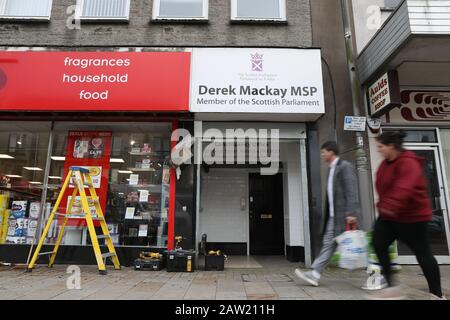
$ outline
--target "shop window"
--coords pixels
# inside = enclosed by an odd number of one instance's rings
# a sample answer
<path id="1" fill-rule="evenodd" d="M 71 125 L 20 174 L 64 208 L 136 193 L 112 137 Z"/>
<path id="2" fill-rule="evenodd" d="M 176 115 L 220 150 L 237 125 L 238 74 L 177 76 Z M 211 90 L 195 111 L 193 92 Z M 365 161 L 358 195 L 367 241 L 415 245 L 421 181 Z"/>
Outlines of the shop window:
<path id="1" fill-rule="evenodd" d="M 231 0 L 231 20 L 259 20 L 286 21 L 286 7 L 285 0 L 267 0 L 263 1 L 257 0 Z"/>
<path id="2" fill-rule="evenodd" d="M 81 20 L 129 20 L 130 0 L 77 0 L 78 12 L 77 14 Z"/>
<path id="3" fill-rule="evenodd" d="M 208 20 L 208 0 L 155 0 L 153 10 L 153 19 L 158 20 L 170 19 L 171 20 Z"/>
<path id="4" fill-rule="evenodd" d="M 436 131 L 434 130 L 404 130 L 404 131 L 407 135 L 404 140 L 404 142 L 409 143 L 438 143 Z M 383 132 L 396 131 L 399 129 L 386 128 L 383 128 Z"/>
<path id="5" fill-rule="evenodd" d="M 26 123 L 16 122 L 12 123 L 0 122 L 0 240 L 0 244 L 24 244 L 32 242 L 39 226 L 41 216 L 41 202 L 45 181 L 44 182 L 48 146 L 50 133 L 50 123 Z"/>
<path id="6" fill-rule="evenodd" d="M 97 192 L 115 245 L 165 247 L 167 246 L 170 170 L 169 162 L 171 123 L 148 123 L 144 124 L 128 123 L 119 124 L 97 123 L 93 124 L 79 123 L 56 123 L 55 128 L 49 175 L 49 185 L 47 193 L 47 202 L 51 204 L 55 203 L 60 191 L 65 173 L 70 165 L 74 165 L 91 167 L 96 172 L 98 184 Z M 90 240 L 86 227 L 74 220 L 66 229 L 63 245 L 90 245 Z M 71 189 L 63 197 L 60 210 L 65 211 Z M 77 214 L 81 210 L 80 204 L 76 202 L 71 214 Z M 46 243 L 54 243 L 56 232 L 48 237 Z"/>
<path id="7" fill-rule="evenodd" d="M 49 20 L 50 18 L 52 4 L 52 0 L 0 0 L 0 18 L 17 19 L 40 19 Z"/>

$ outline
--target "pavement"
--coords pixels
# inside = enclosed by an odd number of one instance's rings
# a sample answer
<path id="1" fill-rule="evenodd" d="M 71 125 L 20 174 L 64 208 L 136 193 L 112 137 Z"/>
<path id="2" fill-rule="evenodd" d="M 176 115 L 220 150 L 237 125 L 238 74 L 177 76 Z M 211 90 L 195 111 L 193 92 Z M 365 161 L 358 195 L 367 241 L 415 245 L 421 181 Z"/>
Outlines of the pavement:
<path id="1" fill-rule="evenodd" d="M 131 267 L 123 267 L 120 271 L 108 266 L 108 275 L 100 275 L 96 266 L 77 266 L 57 265 L 52 268 L 38 266 L 30 273 L 26 273 L 24 269 L 0 268 L 0 300 L 364 300 L 367 292 L 361 289 L 369 276 L 364 270 L 350 271 L 330 267 L 324 272 L 319 288 L 306 285 L 294 275 L 295 268 L 299 267 L 299 263 L 290 263 L 283 257 L 243 257 L 233 256 L 226 262 L 224 271 L 207 271 L 197 270 L 191 273 L 175 273 L 164 271 L 136 271 Z M 426 281 L 418 266 L 403 266 L 398 276 L 407 298 L 411 300 L 430 300 Z M 450 266 L 440 266 L 443 291 L 450 298 Z M 80 270 L 79 279 L 72 271 Z"/>

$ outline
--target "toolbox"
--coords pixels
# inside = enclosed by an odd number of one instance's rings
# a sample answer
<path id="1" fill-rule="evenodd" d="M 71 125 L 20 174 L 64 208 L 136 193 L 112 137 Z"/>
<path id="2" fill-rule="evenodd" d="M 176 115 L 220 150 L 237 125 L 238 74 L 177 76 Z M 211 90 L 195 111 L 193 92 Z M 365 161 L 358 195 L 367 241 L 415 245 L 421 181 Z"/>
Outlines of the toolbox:
<path id="1" fill-rule="evenodd" d="M 195 257 L 195 252 L 188 250 L 175 250 L 171 251 L 168 251 L 167 256 L 167 272 L 193 272 L 195 265 L 194 261 Z"/>
<path id="2" fill-rule="evenodd" d="M 205 258 L 205 271 L 222 271 L 224 270 L 225 256 L 222 254 L 218 255 L 206 255 Z"/>
<path id="3" fill-rule="evenodd" d="M 157 271 L 162 270 L 165 266 L 165 260 L 164 255 L 160 254 L 141 252 L 139 258 L 134 261 L 134 269 L 137 270 L 144 270 Z"/>

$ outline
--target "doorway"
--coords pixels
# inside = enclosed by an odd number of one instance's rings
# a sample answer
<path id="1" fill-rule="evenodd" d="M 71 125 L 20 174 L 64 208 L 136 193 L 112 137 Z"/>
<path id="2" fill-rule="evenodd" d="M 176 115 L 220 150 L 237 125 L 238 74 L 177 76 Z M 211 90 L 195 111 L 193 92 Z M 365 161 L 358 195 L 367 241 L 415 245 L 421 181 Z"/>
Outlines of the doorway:
<path id="1" fill-rule="evenodd" d="M 284 255 L 285 249 L 283 201 L 283 177 L 281 173 L 270 176 L 262 175 L 258 173 L 249 173 L 249 220 L 250 242 L 250 254 L 255 255 Z"/>
<path id="2" fill-rule="evenodd" d="M 450 263 L 449 240 L 449 229 L 448 208 L 446 200 L 446 194 L 442 172 L 442 165 L 440 159 L 438 146 L 406 146 L 407 149 L 412 151 L 425 160 L 423 167 L 424 173 L 427 179 L 429 188 L 428 189 L 432 204 L 432 220 L 429 224 L 428 233 L 432 251 L 439 263 Z M 411 250 L 399 241 L 398 247 L 398 251 L 401 263 L 416 263 L 416 260 Z"/>

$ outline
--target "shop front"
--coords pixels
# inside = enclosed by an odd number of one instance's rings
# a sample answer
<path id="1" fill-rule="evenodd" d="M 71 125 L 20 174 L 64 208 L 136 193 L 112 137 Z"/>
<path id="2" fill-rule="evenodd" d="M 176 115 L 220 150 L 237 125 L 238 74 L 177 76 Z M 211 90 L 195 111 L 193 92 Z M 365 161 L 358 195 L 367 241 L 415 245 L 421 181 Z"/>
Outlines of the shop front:
<path id="1" fill-rule="evenodd" d="M 252 255 L 285 255 L 289 260 L 311 262 L 310 218 L 309 201 L 312 182 L 308 160 L 308 127 L 325 113 L 320 49 L 220 48 L 188 48 L 147 52 L 129 52 L 123 48 L 114 52 L 4 51 L 0 53 L 0 116 L 0 154 L 2 233 L 0 248 L 0 260 L 26 263 L 31 244 L 35 244 L 61 189 L 62 182 L 70 166 L 87 167 L 91 172 L 121 263 L 129 266 L 141 250 L 173 249 L 175 236 L 182 236 L 184 249 L 197 249 L 204 233 L 211 249 L 222 250 L 227 254 Z M 55 263 L 95 263 L 88 233 L 80 219 L 71 219 Z M 47 245 L 53 244 L 61 223 L 55 221 L 46 240 Z M 59 208 L 64 213 L 73 189 L 69 189 Z M 80 212 L 79 202 L 76 198 L 72 215 Z"/>
<path id="2" fill-rule="evenodd" d="M 320 50 L 308 49 L 231 48 L 223 49 L 195 48 L 193 54 L 191 85 L 191 111 L 195 113 L 194 135 L 197 178 L 196 244 L 201 241 L 203 235 L 207 236 L 209 250 L 222 250 L 228 254 L 249 255 L 285 256 L 289 261 L 304 261 L 308 266 L 311 262 L 310 215 L 309 204 L 310 186 L 319 180 L 309 181 L 309 165 L 307 161 L 308 130 L 307 123 L 316 121 L 325 112 Z"/>
<path id="3" fill-rule="evenodd" d="M 190 52 L 63 52 L 57 51 L 31 52 L 4 51 L 0 53 L 0 110 L 0 212 L 1 216 L 0 261 L 26 263 L 31 244 L 35 245 L 61 190 L 62 185 L 70 166 L 81 166 L 89 169 L 108 227 L 122 264 L 130 265 L 141 250 L 162 250 L 174 248 L 175 232 L 183 232 L 188 247 L 191 241 L 194 188 L 189 176 L 193 176 L 193 167 L 183 167 L 183 175 L 177 179 L 176 170 L 170 160 L 172 131 L 180 126 L 189 130 L 189 96 Z M 95 263 L 84 219 L 74 218 L 81 213 L 81 202 L 76 198 L 56 263 Z M 59 220 L 54 222 L 44 243 L 50 247 L 56 240 L 61 224 Z M 64 194 L 58 212 L 64 212 L 74 190 L 71 184 Z M 46 263 L 45 257 L 38 262 Z"/>
<path id="4" fill-rule="evenodd" d="M 416 3 L 412 1 L 404 1 L 375 36 L 358 58 L 359 75 L 364 85 L 363 91 L 367 97 L 367 109 L 370 117 L 380 119 L 381 129 L 372 128 L 369 134 L 371 153 L 371 164 L 374 182 L 376 170 L 382 160 L 377 152 L 375 137 L 382 131 L 404 129 L 407 134 L 404 147 L 413 151 L 425 159 L 424 172 L 428 179 L 430 196 L 433 207 L 433 218 L 429 226 L 429 236 L 432 246 L 432 250 L 439 263 L 450 264 L 450 238 L 449 217 L 450 194 L 449 189 L 450 175 L 450 155 L 449 151 L 450 131 L 450 34 L 449 30 L 450 20 L 444 17 L 435 24 L 441 12 L 450 9 L 435 2 Z M 408 264 L 417 262 L 411 251 L 399 243 L 400 262 Z M 375 201 L 378 195 L 374 194 Z"/>

